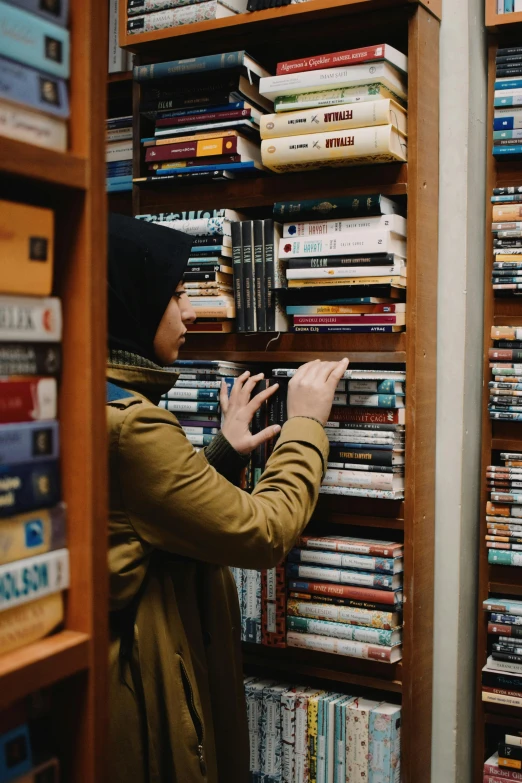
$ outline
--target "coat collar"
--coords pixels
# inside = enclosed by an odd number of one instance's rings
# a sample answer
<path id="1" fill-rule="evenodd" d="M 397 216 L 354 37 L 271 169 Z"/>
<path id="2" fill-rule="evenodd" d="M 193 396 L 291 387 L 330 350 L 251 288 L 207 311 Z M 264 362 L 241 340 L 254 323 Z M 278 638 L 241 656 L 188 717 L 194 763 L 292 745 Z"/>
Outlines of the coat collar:
<path id="1" fill-rule="evenodd" d="M 109 354 L 106 373 L 107 380 L 125 388 L 143 395 L 157 404 L 161 396 L 171 389 L 178 379 L 179 373 L 171 369 L 164 369 L 143 358 L 129 352 L 117 351 L 111 351 Z"/>

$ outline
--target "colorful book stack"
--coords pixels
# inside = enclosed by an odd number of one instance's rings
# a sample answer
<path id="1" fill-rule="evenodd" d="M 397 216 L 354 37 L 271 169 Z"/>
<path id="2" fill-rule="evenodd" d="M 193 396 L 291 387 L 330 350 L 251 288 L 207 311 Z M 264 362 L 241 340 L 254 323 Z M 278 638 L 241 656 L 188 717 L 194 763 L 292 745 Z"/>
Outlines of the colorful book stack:
<path id="1" fill-rule="evenodd" d="M 401 706 L 309 687 L 247 676 L 245 683 L 250 745 L 250 780 L 254 783 L 301 783 L 305 781 L 325 781 L 329 783 L 345 783 L 349 781 L 378 781 L 382 783 L 396 783 L 400 778 L 401 730 Z"/>
<path id="2" fill-rule="evenodd" d="M 57 758 L 48 759 L 42 762 L 38 760 L 42 738 L 37 735 L 42 733 L 36 729 L 36 742 L 33 737 L 33 728 L 38 726 L 38 721 L 30 723 L 23 723 L 8 729 L 3 728 L 0 738 L 0 780 L 4 783 L 59 783 L 59 763 Z M 6 722 L 4 717 L 4 727 Z"/>
<path id="3" fill-rule="evenodd" d="M 258 87 L 260 78 L 269 74 L 243 50 L 220 54 L 134 67 L 134 77 L 141 85 L 140 112 L 155 123 L 154 135 L 142 139 L 147 173 L 136 180 L 140 182 L 155 181 L 228 179 L 243 175 L 257 174 L 262 171 L 259 129 L 262 114 L 271 110 L 272 104 L 260 95 Z"/>
<path id="4" fill-rule="evenodd" d="M 492 326 L 491 335 L 495 345 L 489 349 L 489 359 L 492 372 L 492 381 L 489 382 L 490 398 L 489 406 L 490 418 L 495 419 L 515 421 L 522 421 L 522 328 L 507 326 Z"/>
<path id="5" fill-rule="evenodd" d="M 493 155 L 500 159 L 518 159 L 522 154 L 522 46 L 498 49 L 496 57 L 496 76 L 494 94 L 494 108 Z"/>
<path id="6" fill-rule="evenodd" d="M 69 78 L 69 33 L 66 28 L 68 21 L 68 1 L 43 3 L 38 0 L 0 0 L 0 69 L 2 76 L 0 83 L 0 135 L 28 143 L 60 151 L 67 150 L 67 119 L 69 115 L 68 87 L 65 80 Z"/>
<path id="7" fill-rule="evenodd" d="M 232 251 L 232 232 L 237 221 L 241 220 L 244 216 L 232 210 L 219 209 L 206 212 L 197 213 L 201 217 L 186 217 L 195 213 L 162 213 L 155 215 L 138 215 L 137 219 L 142 219 L 184 232 L 194 237 L 194 243 L 184 278 L 185 288 L 197 315 L 197 321 L 187 326 L 188 332 L 219 333 L 231 332 L 236 315 L 233 286 Z"/>
<path id="8" fill-rule="evenodd" d="M 127 34 L 136 34 L 228 17 L 240 13 L 245 13 L 247 9 L 247 0 L 127 0 Z"/>
<path id="9" fill-rule="evenodd" d="M 133 142 L 132 115 L 106 119 L 106 180 L 107 192 L 120 192 L 132 190 Z"/>
<path id="10" fill-rule="evenodd" d="M 505 783 L 518 782 L 522 781 L 522 771 L 517 771 L 522 769 L 519 765 L 520 758 L 506 757 L 499 757 L 499 752 L 497 751 L 484 763 L 484 770 L 483 783 Z M 511 742 L 516 737 L 513 735 L 505 735 L 505 743 L 499 743 L 499 747 L 508 745 L 508 738 Z M 522 749 L 517 746 L 517 750 Z M 504 746 L 501 751 L 504 751 Z"/>
<path id="11" fill-rule="evenodd" d="M 522 707 L 522 601 L 498 596 L 492 596 L 483 603 L 483 610 L 488 613 L 488 636 L 492 653 L 482 671 L 482 701 L 507 706 Z"/>
<path id="12" fill-rule="evenodd" d="M 274 103 L 275 113 L 261 118 L 262 160 L 266 167 L 279 173 L 310 169 L 403 161 L 407 160 L 407 58 L 391 46 L 384 44 L 361 49 L 351 50 L 279 63 L 276 76 L 261 78 L 260 93 Z"/>
<path id="13" fill-rule="evenodd" d="M 500 14 L 518 12 L 522 12 L 522 0 L 496 0 L 497 4 L 497 9 L 496 13 Z M 498 50 L 501 51 L 512 52 L 511 48 L 506 50 Z"/>
<path id="14" fill-rule="evenodd" d="M 492 283 L 495 296 L 511 296 L 520 295 L 522 287 L 522 186 L 504 187 L 494 189 L 492 199 L 492 226 L 494 253 L 492 275 Z"/>
<path id="15" fill-rule="evenodd" d="M 488 551 L 488 559 L 491 564 L 515 566 L 522 566 L 522 453 L 500 453 L 500 465 L 487 466 L 487 487 L 490 493 L 490 499 L 487 504 L 486 514 L 487 528 L 486 540 Z"/>
<path id="16" fill-rule="evenodd" d="M 60 502 L 59 425 L 57 419 L 57 380 L 61 359 L 60 344 L 62 332 L 60 300 L 51 298 L 54 248 L 54 215 L 50 210 L 7 202 L 0 202 L 1 233 L 5 239 L 2 249 L 2 277 L 0 284 L 0 653 L 4 654 L 41 638 L 52 631 L 63 619 L 63 590 L 69 586 L 69 559 L 66 547 L 65 506 Z"/>

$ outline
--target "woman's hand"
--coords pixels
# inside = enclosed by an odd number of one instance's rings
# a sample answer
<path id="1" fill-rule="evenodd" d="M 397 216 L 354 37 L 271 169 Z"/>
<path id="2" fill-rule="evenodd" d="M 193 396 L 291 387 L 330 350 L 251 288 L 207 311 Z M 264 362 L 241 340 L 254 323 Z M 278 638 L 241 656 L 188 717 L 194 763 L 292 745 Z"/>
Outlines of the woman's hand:
<path id="1" fill-rule="evenodd" d="M 288 418 L 299 416 L 315 418 L 324 426 L 328 421 L 336 388 L 348 367 L 349 361 L 345 358 L 338 362 L 324 362 L 317 360 L 301 365 L 290 381 L 288 387 L 287 406 Z"/>
<path id="2" fill-rule="evenodd" d="M 248 371 L 236 379 L 229 398 L 226 383 L 222 382 L 220 393 L 220 403 L 224 419 L 221 430 L 223 434 L 234 449 L 241 454 L 249 454 L 260 445 L 278 435 L 281 429 L 279 425 L 271 426 L 253 435 L 250 431 L 249 426 L 256 412 L 279 388 L 278 383 L 259 393 L 251 401 L 250 396 L 257 383 L 265 377 L 262 373 L 252 377 Z"/>

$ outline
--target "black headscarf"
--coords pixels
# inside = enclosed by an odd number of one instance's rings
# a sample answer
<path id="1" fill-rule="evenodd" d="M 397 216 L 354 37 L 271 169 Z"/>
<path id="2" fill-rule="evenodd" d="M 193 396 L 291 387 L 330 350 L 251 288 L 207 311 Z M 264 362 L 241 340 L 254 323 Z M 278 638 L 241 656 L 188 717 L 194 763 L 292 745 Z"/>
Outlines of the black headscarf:
<path id="1" fill-rule="evenodd" d="M 116 214 L 109 214 L 108 260 L 108 314 L 109 348 L 122 349 L 155 361 L 153 342 L 157 329 L 171 298 L 185 271 L 194 238 L 181 232 L 155 224 Z"/>

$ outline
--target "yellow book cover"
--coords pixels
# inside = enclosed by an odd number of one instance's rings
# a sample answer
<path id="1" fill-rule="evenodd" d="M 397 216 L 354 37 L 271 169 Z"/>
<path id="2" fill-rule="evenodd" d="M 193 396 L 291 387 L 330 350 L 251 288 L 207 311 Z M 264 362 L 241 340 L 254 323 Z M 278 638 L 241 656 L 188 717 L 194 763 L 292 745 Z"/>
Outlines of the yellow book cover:
<path id="1" fill-rule="evenodd" d="M 2 271 L 0 277 L 0 293 L 22 295 L 49 296 L 52 290 L 54 251 L 54 214 L 52 210 L 6 201 L 0 201 L 0 252 Z"/>
<path id="2" fill-rule="evenodd" d="M 224 131 L 217 130 L 212 132 L 192 134 L 193 135 L 164 138 L 158 138 L 153 142 L 145 142 L 143 146 L 160 146 L 168 144 L 173 144 L 191 141 L 196 141 L 204 139 L 209 139 L 223 137 L 240 136 L 239 132 L 234 130 Z"/>
<path id="3" fill-rule="evenodd" d="M 315 279 L 288 280 L 288 288 L 339 286 L 368 285 L 390 285 L 398 287 L 406 287 L 406 278 L 402 276 L 388 276 L 376 277 L 364 276 L 366 277 L 344 278 L 327 278 L 319 280 Z"/>
<path id="4" fill-rule="evenodd" d="M 323 694 L 323 691 L 320 694 L 313 696 L 309 699 L 308 710 L 308 736 L 309 758 L 309 783 L 316 783 L 317 779 L 317 758 L 318 724 L 318 713 L 319 701 Z"/>
<path id="5" fill-rule="evenodd" d="M 46 636 L 64 620 L 64 607 L 63 596 L 62 592 L 58 592 L 2 612 L 0 626 L 0 655 L 13 651 L 23 646 L 34 642 Z"/>
<path id="6" fill-rule="evenodd" d="M 508 254 L 502 253 L 494 256 L 494 262 L 518 262 L 522 261 L 522 254 L 514 254 L 512 255 Z"/>
<path id="7" fill-rule="evenodd" d="M 493 222 L 505 222 L 516 221 L 522 219 L 522 204 L 496 204 L 493 205 L 492 214 Z"/>
<path id="8" fill-rule="evenodd" d="M 54 507 L 25 513 L 2 519 L 0 523 L 0 566 L 9 563 L 43 554 L 66 546 L 66 521 L 65 504 L 61 503 Z"/>

